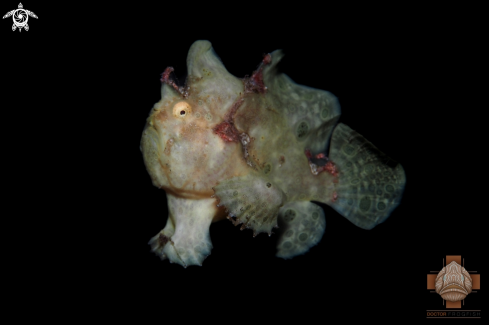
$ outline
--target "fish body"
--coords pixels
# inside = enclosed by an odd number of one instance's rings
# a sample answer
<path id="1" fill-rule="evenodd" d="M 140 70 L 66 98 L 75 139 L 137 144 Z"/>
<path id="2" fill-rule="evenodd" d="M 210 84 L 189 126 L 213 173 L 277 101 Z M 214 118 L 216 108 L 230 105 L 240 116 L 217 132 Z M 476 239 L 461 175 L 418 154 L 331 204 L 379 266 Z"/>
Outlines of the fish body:
<path id="1" fill-rule="evenodd" d="M 172 68 L 167 68 L 162 76 L 162 99 L 151 109 L 141 140 L 141 148 L 145 165 L 154 185 L 167 193 L 169 216 L 165 228 L 150 240 L 151 249 L 162 258 L 184 266 L 201 264 L 213 249 L 208 229 L 212 222 L 227 218 L 242 229 L 251 228 L 254 236 L 263 232 L 271 235 L 272 229 L 279 227 L 280 238 L 277 245 L 277 257 L 290 258 L 306 252 L 321 240 L 326 224 L 324 210 L 310 201 L 322 202 L 329 205 L 357 226 L 368 230 L 384 221 L 399 204 L 405 184 L 405 174 L 402 166 L 385 155 L 358 133 L 338 121 L 341 113 L 337 98 L 330 92 L 299 85 L 276 69 L 284 53 L 278 50 L 266 55 L 257 70 L 249 77 L 239 79 L 228 72 L 208 41 L 196 41 L 190 48 L 187 59 L 188 74 L 185 86 L 178 87 L 171 77 Z"/>

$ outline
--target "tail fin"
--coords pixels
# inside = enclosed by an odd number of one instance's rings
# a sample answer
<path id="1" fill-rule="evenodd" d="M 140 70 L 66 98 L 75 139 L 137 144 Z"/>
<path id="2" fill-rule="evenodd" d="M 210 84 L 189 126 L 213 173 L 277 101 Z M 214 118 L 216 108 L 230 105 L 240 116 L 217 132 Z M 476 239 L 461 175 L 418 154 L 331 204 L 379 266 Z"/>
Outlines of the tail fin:
<path id="1" fill-rule="evenodd" d="M 388 157 L 362 136 L 344 124 L 339 123 L 333 131 L 329 158 L 335 163 L 339 171 L 338 183 L 336 187 L 337 198 L 331 205 L 335 210 L 359 227 L 366 229 L 371 229 L 386 220 L 394 209 L 399 205 L 406 181 L 405 174 L 402 166 Z"/>

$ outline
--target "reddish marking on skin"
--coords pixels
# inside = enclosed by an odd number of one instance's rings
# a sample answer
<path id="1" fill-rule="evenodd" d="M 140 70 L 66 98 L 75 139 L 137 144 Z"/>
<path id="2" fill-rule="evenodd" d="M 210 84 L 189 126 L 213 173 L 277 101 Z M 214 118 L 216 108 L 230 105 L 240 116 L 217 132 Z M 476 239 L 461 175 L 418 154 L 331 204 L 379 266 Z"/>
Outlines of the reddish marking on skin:
<path id="1" fill-rule="evenodd" d="M 219 124 L 213 129 L 214 133 L 218 135 L 226 142 L 240 142 L 239 133 L 235 126 L 233 122 L 234 116 L 236 112 L 244 100 L 241 98 L 235 102 L 231 108 L 226 114 L 224 118 L 224 121 Z"/>
<path id="2" fill-rule="evenodd" d="M 332 201 L 335 202 L 337 200 L 338 196 L 336 192 L 336 190 L 333 194 L 333 198 Z"/>
<path id="3" fill-rule="evenodd" d="M 163 73 L 161 78 L 160 81 L 167 84 L 171 86 L 178 92 L 185 97 L 187 97 L 188 93 L 184 92 L 184 88 L 180 87 L 177 86 L 173 79 L 170 78 L 170 74 L 174 71 L 174 68 L 172 67 L 167 67 Z"/>
<path id="4" fill-rule="evenodd" d="M 236 113 L 238 109 L 244 101 L 244 99 L 243 98 L 239 98 L 233 105 L 224 118 L 227 121 L 231 123 L 233 122 L 234 116 Z"/>
<path id="5" fill-rule="evenodd" d="M 169 80 L 170 73 L 174 71 L 174 68 L 172 67 L 167 67 L 164 72 L 163 71 L 162 77 L 160 81 L 165 83 L 169 82 L 170 78 Z"/>
<path id="6" fill-rule="evenodd" d="M 311 167 L 311 169 L 315 175 L 316 175 L 323 171 L 326 171 L 335 177 L 339 176 L 338 175 L 338 171 L 335 164 L 329 160 L 329 159 L 324 153 L 320 153 L 314 156 L 317 159 L 321 159 L 326 160 L 326 164 L 323 166 L 318 166 L 311 161 L 312 155 L 309 149 L 305 149 L 305 154 L 308 159 L 309 164 Z M 312 170 L 315 169 L 315 172 Z"/>
<path id="7" fill-rule="evenodd" d="M 263 59 L 258 69 L 254 71 L 251 77 L 249 78 L 245 78 L 244 82 L 245 86 L 245 91 L 248 92 L 252 92 L 265 93 L 267 89 L 268 88 L 264 85 L 263 78 L 263 67 L 266 65 L 271 63 L 271 56 L 270 54 L 266 54 Z"/>
<path id="8" fill-rule="evenodd" d="M 312 159 L 312 155 L 309 149 L 306 149 L 305 152 L 305 154 L 308 159 L 309 161 L 311 157 Z"/>
<path id="9" fill-rule="evenodd" d="M 254 72 L 250 79 L 247 82 L 245 87 L 247 92 L 253 92 L 264 93 L 266 90 L 266 88 L 263 81 L 263 77 L 262 70 L 260 69 L 256 72 Z"/>
<path id="10" fill-rule="evenodd" d="M 338 172 L 336 168 L 335 164 L 330 161 L 328 161 L 324 167 L 324 169 L 332 175 L 336 177 L 338 174 Z"/>
<path id="11" fill-rule="evenodd" d="M 226 142 L 239 142 L 239 135 L 236 129 L 232 124 L 225 121 L 218 125 L 213 129 L 214 133 L 218 135 Z"/>

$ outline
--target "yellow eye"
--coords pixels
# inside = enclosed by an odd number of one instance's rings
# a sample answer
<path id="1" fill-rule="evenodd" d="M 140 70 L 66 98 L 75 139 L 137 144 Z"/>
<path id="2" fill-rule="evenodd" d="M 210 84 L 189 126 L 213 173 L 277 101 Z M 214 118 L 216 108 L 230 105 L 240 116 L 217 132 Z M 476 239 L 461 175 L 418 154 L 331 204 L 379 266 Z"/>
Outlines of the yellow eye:
<path id="1" fill-rule="evenodd" d="M 186 102 L 182 101 L 175 104 L 173 108 L 173 115 L 176 117 L 183 118 L 190 114 L 191 112 L 191 106 Z"/>

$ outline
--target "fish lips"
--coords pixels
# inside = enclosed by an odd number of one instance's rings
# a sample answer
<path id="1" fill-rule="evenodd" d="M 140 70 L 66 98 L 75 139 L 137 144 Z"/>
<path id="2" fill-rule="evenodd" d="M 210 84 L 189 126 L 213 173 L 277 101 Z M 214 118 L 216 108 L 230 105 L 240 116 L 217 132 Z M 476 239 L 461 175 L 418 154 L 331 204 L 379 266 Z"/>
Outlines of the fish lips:
<path id="1" fill-rule="evenodd" d="M 465 295 L 468 295 L 468 292 L 463 285 L 456 283 L 450 283 L 448 284 L 442 288 L 439 294 L 442 295 L 445 293 L 450 292 L 457 292 L 461 293 Z"/>

